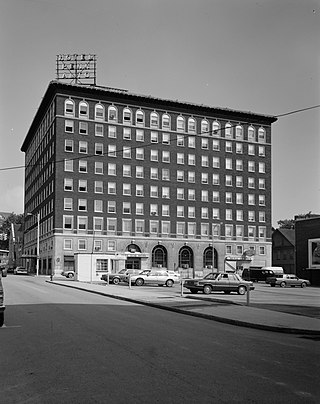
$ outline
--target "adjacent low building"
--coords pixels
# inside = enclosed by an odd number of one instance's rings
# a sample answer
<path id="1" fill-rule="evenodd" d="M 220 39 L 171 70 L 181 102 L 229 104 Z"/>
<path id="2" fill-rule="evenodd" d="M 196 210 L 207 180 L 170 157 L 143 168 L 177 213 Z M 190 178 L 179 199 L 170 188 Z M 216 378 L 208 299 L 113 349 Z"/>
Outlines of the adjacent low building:
<path id="1" fill-rule="evenodd" d="M 40 274 L 58 273 L 65 269 L 74 268 L 76 254 L 91 254 L 95 273 L 109 269 L 158 267 L 184 270 L 189 276 L 215 267 L 223 271 L 226 265 L 237 268 L 246 265 L 262 266 L 271 264 L 271 124 L 276 121 L 276 117 L 224 108 L 218 108 L 134 94 L 124 90 L 95 86 L 74 85 L 54 81 L 49 84 L 21 148 L 25 155 L 25 256 L 40 258 Z"/>

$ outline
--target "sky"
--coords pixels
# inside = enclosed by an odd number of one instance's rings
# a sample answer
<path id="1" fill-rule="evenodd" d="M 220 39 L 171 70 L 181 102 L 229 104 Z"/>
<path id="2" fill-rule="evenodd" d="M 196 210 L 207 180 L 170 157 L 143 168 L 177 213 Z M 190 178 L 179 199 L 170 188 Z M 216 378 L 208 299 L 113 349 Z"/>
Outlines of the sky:
<path id="1" fill-rule="evenodd" d="M 56 78 L 56 55 L 63 53 L 93 53 L 97 55 L 97 85 L 126 89 L 133 93 L 218 107 L 222 107 L 276 116 L 303 109 L 307 110 L 280 117 L 272 126 L 272 223 L 275 228 L 279 220 L 292 218 L 296 215 L 311 212 L 320 214 L 320 117 L 320 63 L 320 0 L 57 0 L 0 0 L 0 193 L 0 212 L 22 213 L 24 201 L 24 167 L 24 154 L 20 150 L 25 137 L 50 81 Z"/>

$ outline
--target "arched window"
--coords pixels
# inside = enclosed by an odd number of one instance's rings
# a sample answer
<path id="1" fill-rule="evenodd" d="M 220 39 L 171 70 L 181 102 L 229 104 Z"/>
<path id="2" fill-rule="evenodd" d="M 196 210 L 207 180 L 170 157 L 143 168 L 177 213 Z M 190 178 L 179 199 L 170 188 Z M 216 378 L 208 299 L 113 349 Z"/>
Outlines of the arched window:
<path id="1" fill-rule="evenodd" d="M 79 117 L 87 119 L 89 118 L 89 107 L 87 103 L 88 102 L 82 101 L 79 104 Z"/>
<path id="2" fill-rule="evenodd" d="M 137 110 L 136 113 L 136 125 L 140 126 L 144 126 L 145 120 L 144 112 L 141 110 Z"/>
<path id="3" fill-rule="evenodd" d="M 183 132 L 184 130 L 185 132 L 185 121 L 184 117 L 180 116 L 178 116 L 177 119 L 177 131 Z"/>
<path id="4" fill-rule="evenodd" d="M 193 268 L 193 260 L 194 262 L 193 252 L 191 248 L 187 246 L 185 246 L 181 248 L 179 252 L 179 267 L 186 269 L 191 268 Z"/>
<path id="5" fill-rule="evenodd" d="M 237 125 L 236 128 L 236 139 L 241 140 L 243 140 L 243 129 L 241 125 Z"/>
<path id="6" fill-rule="evenodd" d="M 212 246 L 208 246 L 204 251 L 203 256 L 203 264 L 204 268 L 211 269 L 217 269 L 218 267 L 218 259 L 217 252 Z M 213 260 L 213 254 L 214 256 L 214 263 Z M 214 251 L 214 255 L 213 253 Z"/>
<path id="7" fill-rule="evenodd" d="M 248 141 L 255 141 L 255 130 L 253 126 L 249 126 L 248 129 Z"/>
<path id="8" fill-rule="evenodd" d="M 150 115 L 150 126 L 153 127 L 158 127 L 159 125 L 159 117 L 157 113 L 156 112 L 152 112 Z"/>
<path id="9" fill-rule="evenodd" d="M 209 124 L 207 120 L 205 119 L 204 118 L 201 122 L 201 134 L 209 134 Z"/>
<path id="10" fill-rule="evenodd" d="M 188 132 L 191 133 L 195 133 L 196 131 L 196 120 L 193 118 L 189 118 L 188 121 Z"/>
<path id="11" fill-rule="evenodd" d="M 137 253 L 135 252 L 141 253 L 141 251 L 140 247 L 133 243 L 132 243 L 128 245 L 126 249 L 126 251 L 132 253 Z"/>
<path id="12" fill-rule="evenodd" d="M 161 245 L 155 246 L 152 252 L 152 267 L 158 267 L 167 268 L 167 251 L 165 247 Z"/>
<path id="13" fill-rule="evenodd" d="M 229 123 L 228 122 L 225 126 L 225 137 L 228 138 L 232 138 L 232 125 Z"/>
<path id="14" fill-rule="evenodd" d="M 65 100 L 65 110 L 64 114 L 68 116 L 74 116 L 75 112 L 75 105 L 73 100 L 69 99 Z"/>
<path id="15" fill-rule="evenodd" d="M 171 127 L 171 123 L 170 116 L 167 114 L 163 114 L 162 117 L 162 128 L 165 129 L 170 129 Z"/>
<path id="16" fill-rule="evenodd" d="M 266 138 L 266 134 L 265 129 L 261 127 L 260 129 L 259 127 L 258 134 L 258 141 L 261 142 L 265 142 Z"/>
<path id="17" fill-rule="evenodd" d="M 95 119 L 98 120 L 104 120 L 105 114 L 104 107 L 100 104 L 96 104 L 95 107 Z"/>
<path id="18" fill-rule="evenodd" d="M 131 123 L 132 121 L 132 113 L 130 109 L 128 108 L 124 108 L 123 113 L 123 122 L 126 123 Z"/>
<path id="19" fill-rule="evenodd" d="M 118 120 L 118 111 L 116 107 L 112 105 L 113 106 L 109 106 L 108 111 L 108 121 L 115 122 L 119 121 Z"/>
<path id="20" fill-rule="evenodd" d="M 217 136 L 217 137 L 221 136 L 220 127 L 220 123 L 218 121 L 214 121 L 212 125 L 212 130 L 213 136 Z"/>

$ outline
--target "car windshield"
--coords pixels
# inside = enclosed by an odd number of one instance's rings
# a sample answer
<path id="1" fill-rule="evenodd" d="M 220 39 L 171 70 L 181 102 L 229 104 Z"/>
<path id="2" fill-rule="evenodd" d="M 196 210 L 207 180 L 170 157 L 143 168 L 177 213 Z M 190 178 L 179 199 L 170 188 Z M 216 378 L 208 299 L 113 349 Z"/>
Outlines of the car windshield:
<path id="1" fill-rule="evenodd" d="M 150 273 L 150 270 L 145 270 L 141 272 L 140 271 L 140 275 L 146 275 Z"/>

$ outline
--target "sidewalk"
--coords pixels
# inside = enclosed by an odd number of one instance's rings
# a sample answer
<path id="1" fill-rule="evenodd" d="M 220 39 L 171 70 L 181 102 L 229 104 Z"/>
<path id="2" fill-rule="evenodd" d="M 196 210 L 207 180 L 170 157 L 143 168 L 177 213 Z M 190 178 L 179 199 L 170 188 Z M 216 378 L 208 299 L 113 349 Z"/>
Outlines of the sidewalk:
<path id="1" fill-rule="evenodd" d="M 265 330 L 295 334 L 304 334 L 318 336 L 320 337 L 320 320 L 315 318 L 252 307 L 242 304 L 232 302 L 223 299 L 222 295 L 217 296 L 211 295 L 209 299 L 202 299 L 186 294 L 182 296 L 167 294 L 158 295 L 142 287 L 134 287 L 130 288 L 122 285 L 117 285 L 97 284 L 66 280 L 57 278 L 52 281 L 47 280 L 48 283 L 61 286 L 68 287 L 117 299 L 129 301 L 190 315 L 204 318 L 235 325 Z"/>

